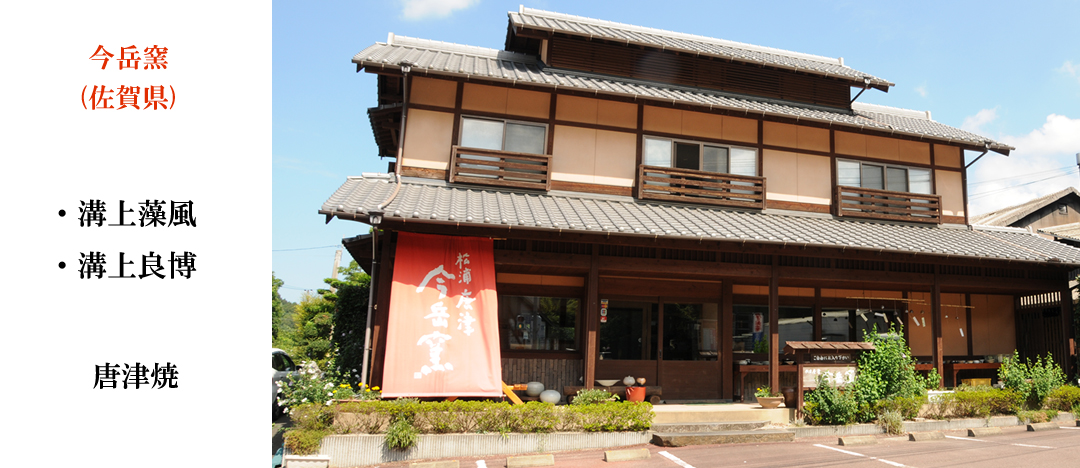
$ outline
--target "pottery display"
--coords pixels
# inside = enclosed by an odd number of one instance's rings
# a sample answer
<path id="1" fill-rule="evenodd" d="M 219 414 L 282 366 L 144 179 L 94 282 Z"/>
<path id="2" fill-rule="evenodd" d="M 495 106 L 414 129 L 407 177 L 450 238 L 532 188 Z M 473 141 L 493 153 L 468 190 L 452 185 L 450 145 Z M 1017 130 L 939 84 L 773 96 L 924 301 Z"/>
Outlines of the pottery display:
<path id="1" fill-rule="evenodd" d="M 544 383 L 537 382 L 528 382 L 526 389 L 526 394 L 531 397 L 536 397 L 540 395 L 545 389 Z"/>
<path id="2" fill-rule="evenodd" d="M 619 382 L 619 380 L 612 379 L 614 380 L 596 380 L 597 383 L 601 386 L 605 387 L 609 387 L 617 385 Z"/>
<path id="3" fill-rule="evenodd" d="M 624 385 L 628 386 L 632 386 L 635 382 L 635 378 L 632 376 L 626 376 L 623 380 Z"/>
<path id="4" fill-rule="evenodd" d="M 646 379 L 642 377 L 643 378 L 637 378 L 636 381 L 638 385 L 645 385 L 646 381 Z"/>

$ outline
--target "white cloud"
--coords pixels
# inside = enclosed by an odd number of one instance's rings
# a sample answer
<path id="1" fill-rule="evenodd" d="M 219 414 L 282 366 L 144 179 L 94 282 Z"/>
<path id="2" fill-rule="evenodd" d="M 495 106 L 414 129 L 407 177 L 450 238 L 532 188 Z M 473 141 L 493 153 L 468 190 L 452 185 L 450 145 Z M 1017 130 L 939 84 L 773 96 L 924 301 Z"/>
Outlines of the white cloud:
<path id="1" fill-rule="evenodd" d="M 1017 148 L 1008 158 L 991 153 L 974 165 L 969 175 L 969 208 L 972 214 L 984 213 L 1025 202 L 1029 200 L 1056 192 L 1070 186 L 1077 186 L 1080 178 L 1077 174 L 1075 154 L 1080 151 L 1080 118 L 1074 119 L 1062 115 L 1050 114 L 1042 126 L 1022 136 L 1001 135 L 993 138 Z M 996 112 L 992 109 L 986 109 L 964 120 L 964 128 L 970 131 L 996 118 Z M 1008 187 L 1025 184 L 1014 188 Z"/>
<path id="2" fill-rule="evenodd" d="M 991 109 L 983 109 L 973 116 L 966 117 L 961 125 L 961 129 L 978 134 L 982 131 L 982 126 L 997 119 L 997 108 Z"/>
<path id="3" fill-rule="evenodd" d="M 464 9 L 477 4 L 480 0 L 401 0 L 403 8 L 402 13 L 403 18 L 407 20 L 419 20 L 433 18 L 442 18 L 448 16 L 456 10 Z"/>
<path id="4" fill-rule="evenodd" d="M 1065 73 L 1071 76 L 1080 80 L 1080 64 L 1073 64 L 1071 60 L 1066 60 L 1062 66 L 1058 71 Z"/>
<path id="5" fill-rule="evenodd" d="M 924 98 L 928 96 L 928 92 L 927 85 L 924 83 L 914 89 L 917 94 Z"/>

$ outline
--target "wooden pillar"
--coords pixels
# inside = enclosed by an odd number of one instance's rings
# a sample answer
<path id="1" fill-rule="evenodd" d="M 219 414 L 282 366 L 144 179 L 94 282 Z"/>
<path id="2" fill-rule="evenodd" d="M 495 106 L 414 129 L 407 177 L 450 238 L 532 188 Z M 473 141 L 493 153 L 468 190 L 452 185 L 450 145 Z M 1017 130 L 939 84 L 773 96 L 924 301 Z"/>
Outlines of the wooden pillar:
<path id="1" fill-rule="evenodd" d="M 815 290 L 814 309 L 813 314 L 813 341 L 822 341 L 822 320 L 821 291 L 821 287 L 816 287 Z"/>
<path id="2" fill-rule="evenodd" d="M 934 365 L 941 379 L 938 387 L 942 387 L 944 382 L 942 325 L 941 300 L 939 265 L 934 265 L 934 273 L 931 297 L 933 343 L 932 342 Z"/>
<path id="3" fill-rule="evenodd" d="M 584 388 L 589 389 L 594 388 L 595 374 L 597 361 L 598 345 L 597 327 L 599 322 L 598 263 L 598 245 L 593 243 L 589 275 L 587 281 L 587 303 L 585 320 L 586 342 Z"/>
<path id="4" fill-rule="evenodd" d="M 779 298 L 778 289 L 779 278 L 778 257 L 773 254 L 772 261 L 771 275 L 769 287 L 769 311 L 770 343 L 769 364 L 770 388 L 774 393 L 780 390 L 779 376 L 779 338 L 778 334 L 779 308 Z"/>
<path id="5" fill-rule="evenodd" d="M 1063 286 L 1061 292 L 1061 320 L 1063 343 L 1066 356 L 1059 357 L 1055 356 L 1055 359 L 1058 359 L 1067 379 L 1071 379 L 1075 375 L 1073 357 L 1076 353 L 1075 346 L 1075 332 L 1073 326 L 1073 308 L 1072 291 L 1067 281 Z"/>
<path id="6" fill-rule="evenodd" d="M 383 235 L 379 236 L 380 261 L 379 271 L 375 273 L 378 282 L 375 286 L 376 300 L 373 329 L 372 334 L 372 348 L 373 352 L 369 380 L 371 386 L 381 386 L 386 350 L 386 343 L 394 260 L 394 247 L 396 243 L 396 232 L 384 231 Z"/>
<path id="7" fill-rule="evenodd" d="M 721 394 L 723 399 L 733 399 L 734 376 L 733 371 L 733 331 L 734 327 L 733 312 L 733 286 L 731 281 L 725 280 L 721 285 L 721 323 L 719 328 L 720 338 L 721 375 L 722 389 Z"/>

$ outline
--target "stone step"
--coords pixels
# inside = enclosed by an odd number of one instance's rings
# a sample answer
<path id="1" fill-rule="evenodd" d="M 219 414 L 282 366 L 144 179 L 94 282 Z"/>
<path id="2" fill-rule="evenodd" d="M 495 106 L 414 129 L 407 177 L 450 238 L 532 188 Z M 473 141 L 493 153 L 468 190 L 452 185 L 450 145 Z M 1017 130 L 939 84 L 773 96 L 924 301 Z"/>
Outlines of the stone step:
<path id="1" fill-rule="evenodd" d="M 767 420 L 762 420 L 758 421 L 728 421 L 706 422 L 682 423 L 671 423 L 653 424 L 651 430 L 655 433 L 696 433 L 730 431 L 749 431 L 762 428 L 771 422 Z"/>
<path id="2" fill-rule="evenodd" d="M 794 441 L 795 437 L 794 431 L 778 429 L 761 429 L 761 430 L 688 433 L 654 433 L 652 441 L 654 445 L 669 447 L 675 447 L 699 445 L 775 442 L 787 442 Z"/>

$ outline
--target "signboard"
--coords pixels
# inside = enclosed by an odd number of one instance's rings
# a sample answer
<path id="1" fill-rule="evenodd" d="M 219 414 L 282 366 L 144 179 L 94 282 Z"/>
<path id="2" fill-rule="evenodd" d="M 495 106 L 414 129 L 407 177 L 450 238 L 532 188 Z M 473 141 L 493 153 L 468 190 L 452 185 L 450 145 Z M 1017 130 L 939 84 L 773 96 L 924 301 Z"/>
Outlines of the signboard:
<path id="1" fill-rule="evenodd" d="M 498 397 L 502 395 L 498 319 L 492 239 L 430 235 L 399 232 L 391 293 L 386 354 L 382 390 L 385 397 L 477 396 Z"/>
<path id="2" fill-rule="evenodd" d="M 849 366 L 839 366 L 835 365 L 827 366 L 814 366 L 808 365 L 802 366 L 802 374 L 801 376 L 803 388 L 817 388 L 817 380 L 820 375 L 824 374 L 828 375 L 831 386 L 836 387 L 842 387 L 854 383 L 856 374 L 856 367 L 854 364 Z"/>
<path id="3" fill-rule="evenodd" d="M 812 362 L 821 362 L 842 363 L 851 362 L 852 360 L 850 355 L 846 354 L 820 355 L 818 354 L 811 354 L 808 359 Z"/>
<path id="4" fill-rule="evenodd" d="M 752 328 L 753 333 L 763 333 L 763 314 L 755 313 L 753 316 L 753 330 Z"/>

